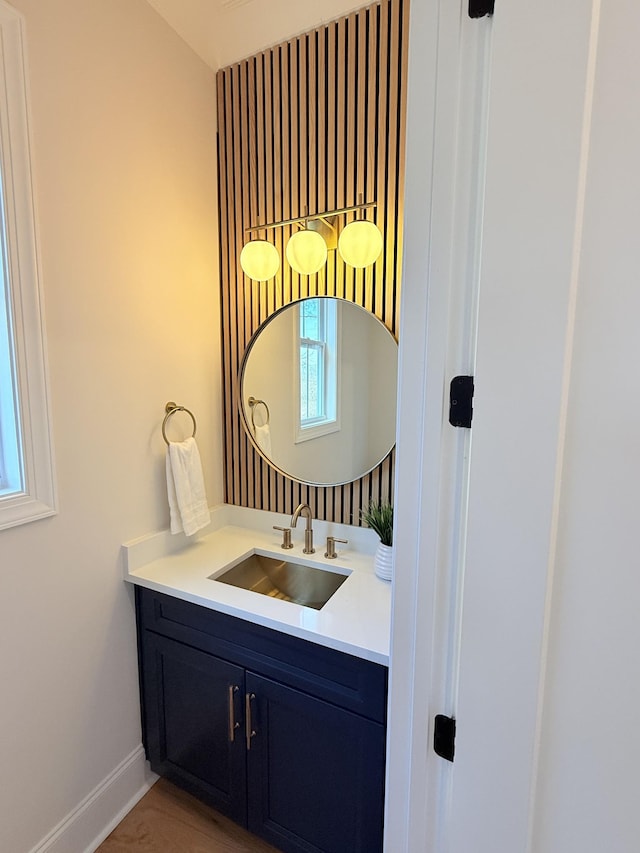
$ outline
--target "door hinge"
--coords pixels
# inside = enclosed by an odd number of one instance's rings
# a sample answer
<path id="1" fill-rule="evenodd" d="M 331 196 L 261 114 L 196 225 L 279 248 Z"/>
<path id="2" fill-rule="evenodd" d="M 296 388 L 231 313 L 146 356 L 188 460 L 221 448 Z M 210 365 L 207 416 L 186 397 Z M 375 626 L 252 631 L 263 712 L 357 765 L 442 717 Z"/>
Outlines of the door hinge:
<path id="1" fill-rule="evenodd" d="M 450 398 L 449 421 L 452 426 L 459 427 L 470 428 L 472 424 L 473 409 L 472 404 L 474 392 L 474 376 L 456 376 L 451 380 L 450 387 Z"/>
<path id="2" fill-rule="evenodd" d="M 474 18 L 480 18 L 489 15 L 493 15 L 494 11 L 495 0 L 469 0 L 469 17 Z"/>
<path id="3" fill-rule="evenodd" d="M 456 723 L 455 718 L 450 717 L 443 715 L 436 715 L 434 729 L 434 751 L 443 758 L 451 762 L 454 762 L 455 745 Z"/>

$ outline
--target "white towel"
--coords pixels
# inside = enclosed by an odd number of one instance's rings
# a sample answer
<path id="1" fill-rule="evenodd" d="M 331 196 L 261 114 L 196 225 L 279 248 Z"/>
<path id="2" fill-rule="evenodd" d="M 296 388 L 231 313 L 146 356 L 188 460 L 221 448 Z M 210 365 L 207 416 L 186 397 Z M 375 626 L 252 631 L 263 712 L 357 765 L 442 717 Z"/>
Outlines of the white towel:
<path id="1" fill-rule="evenodd" d="M 183 531 L 188 536 L 210 523 L 210 519 L 199 452 L 194 438 L 190 437 L 183 442 L 169 442 L 166 460 L 167 487 L 170 513 L 171 533 L 175 534 Z"/>
<path id="2" fill-rule="evenodd" d="M 255 426 L 255 436 L 256 442 L 265 456 L 271 457 L 271 441 L 270 428 L 269 424 L 259 426 Z"/>

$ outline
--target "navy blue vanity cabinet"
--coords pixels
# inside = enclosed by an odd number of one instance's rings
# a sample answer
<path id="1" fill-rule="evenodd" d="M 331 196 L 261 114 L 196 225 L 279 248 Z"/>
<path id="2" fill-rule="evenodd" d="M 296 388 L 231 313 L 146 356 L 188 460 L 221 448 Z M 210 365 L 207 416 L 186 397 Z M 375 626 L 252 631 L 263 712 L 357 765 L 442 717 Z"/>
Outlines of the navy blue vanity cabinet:
<path id="1" fill-rule="evenodd" d="M 239 722 L 242 718 L 241 704 L 245 695 L 243 669 L 199 650 L 145 630 L 142 635 L 142 656 L 144 663 L 142 682 L 146 722 L 145 727 L 147 756 L 155 772 L 169 779 L 243 825 L 246 821 L 246 764 L 244 739 Z"/>
<path id="2" fill-rule="evenodd" d="M 249 829 L 284 851 L 328 851 L 346 853 L 382 851 L 383 807 L 384 727 L 328 703 L 248 672 L 246 686 L 251 698 L 251 722 L 256 734 L 250 741 L 248 753 Z"/>
<path id="3" fill-rule="evenodd" d="M 206 801 L 286 853 L 382 853 L 387 668 L 165 595 L 136 587 L 144 739 L 152 769 Z"/>

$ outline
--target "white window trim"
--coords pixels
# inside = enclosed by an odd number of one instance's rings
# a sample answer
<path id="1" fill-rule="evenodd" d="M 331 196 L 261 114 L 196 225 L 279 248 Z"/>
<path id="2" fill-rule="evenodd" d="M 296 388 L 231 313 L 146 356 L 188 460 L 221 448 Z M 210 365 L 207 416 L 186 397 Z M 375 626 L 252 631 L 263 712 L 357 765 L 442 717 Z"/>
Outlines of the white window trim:
<path id="1" fill-rule="evenodd" d="M 7 262 L 13 331 L 13 342 L 22 444 L 24 482 L 23 491 L 0 498 L 0 530 L 9 527 L 55 514 L 57 508 L 46 356 L 45 336 L 31 165 L 31 145 L 24 26 L 24 18 L 4 0 L 0 0 L 0 165 L 2 172 Z"/>
<path id="2" fill-rule="evenodd" d="M 297 319 L 294 325 L 294 382 L 293 399 L 299 402 L 294 408 L 294 444 L 298 444 L 340 431 L 341 427 L 340 418 L 340 395 L 341 385 L 340 362 L 341 326 L 341 314 L 339 303 L 335 303 L 334 307 L 336 312 L 335 329 L 335 340 L 332 339 L 330 343 L 332 351 L 331 364 L 329 368 L 329 382 L 332 395 L 335 399 L 335 411 L 315 424 L 303 426 L 300 421 L 300 359 L 299 355 L 300 347 L 300 320 L 299 316 L 300 304 L 298 308 Z"/>

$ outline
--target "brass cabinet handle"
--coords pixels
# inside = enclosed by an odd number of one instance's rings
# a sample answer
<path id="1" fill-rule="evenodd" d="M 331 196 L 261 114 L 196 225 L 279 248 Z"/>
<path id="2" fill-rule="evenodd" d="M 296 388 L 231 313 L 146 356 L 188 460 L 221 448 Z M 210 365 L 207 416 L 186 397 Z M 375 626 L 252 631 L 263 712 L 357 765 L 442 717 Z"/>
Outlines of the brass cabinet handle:
<path id="1" fill-rule="evenodd" d="M 247 750 L 251 750 L 251 739 L 256 735 L 256 731 L 252 728 L 251 709 L 251 701 L 255 699 L 255 693 L 245 693 L 245 728 L 246 746 Z"/>
<path id="2" fill-rule="evenodd" d="M 240 723 L 235 720 L 235 705 L 234 696 L 239 690 L 239 686 L 229 685 L 228 688 L 228 723 L 229 727 L 228 732 L 229 740 L 232 744 L 235 740 L 235 730 L 240 727 Z"/>

